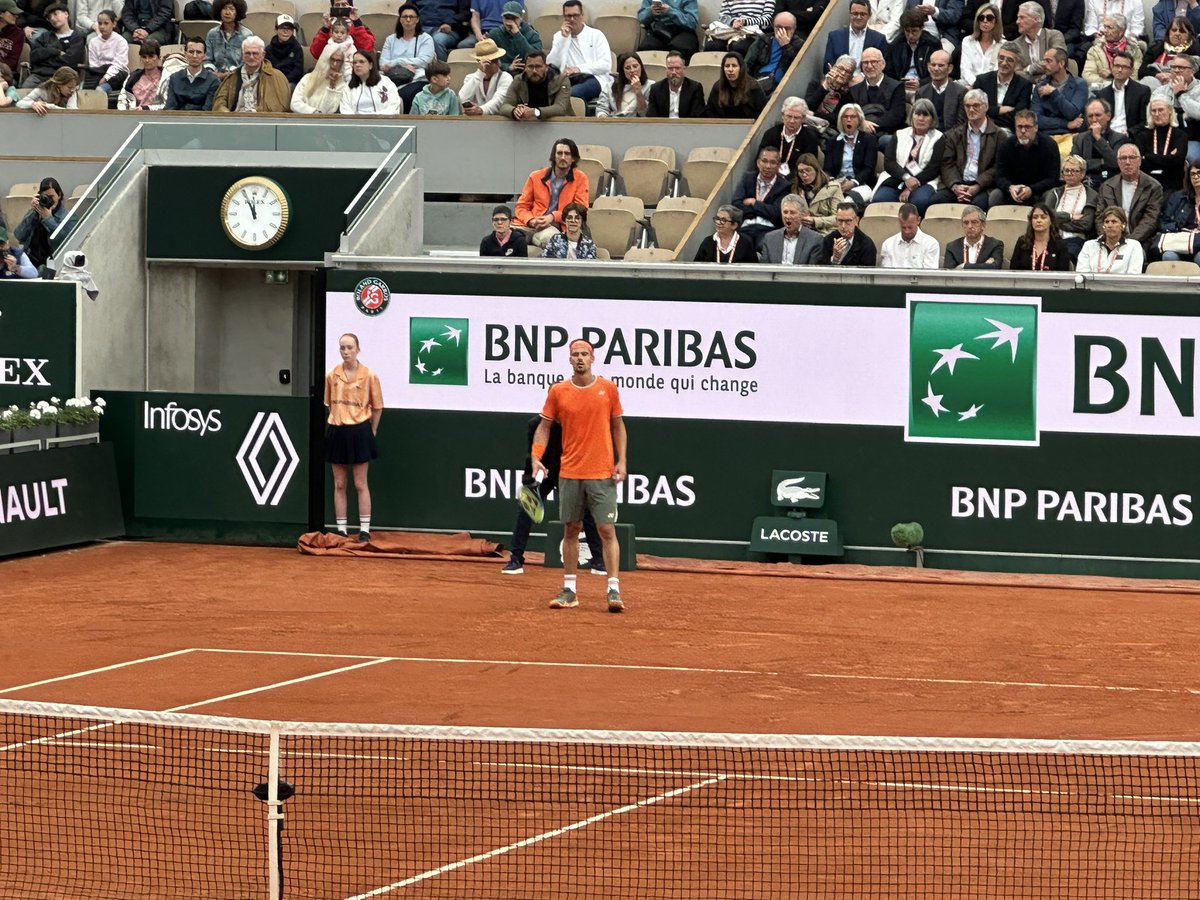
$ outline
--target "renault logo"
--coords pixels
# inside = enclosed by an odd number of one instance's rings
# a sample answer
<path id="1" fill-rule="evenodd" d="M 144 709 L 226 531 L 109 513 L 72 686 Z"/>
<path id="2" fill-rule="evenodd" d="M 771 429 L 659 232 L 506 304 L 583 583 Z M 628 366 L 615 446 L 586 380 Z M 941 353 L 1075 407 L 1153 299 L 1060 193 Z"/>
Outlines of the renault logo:
<path id="1" fill-rule="evenodd" d="M 255 417 L 236 455 L 236 460 L 257 504 L 274 506 L 278 505 L 299 463 L 299 457 L 278 412 L 258 412 Z M 264 468 L 260 463 L 260 457 L 269 444 L 275 460 Z"/>

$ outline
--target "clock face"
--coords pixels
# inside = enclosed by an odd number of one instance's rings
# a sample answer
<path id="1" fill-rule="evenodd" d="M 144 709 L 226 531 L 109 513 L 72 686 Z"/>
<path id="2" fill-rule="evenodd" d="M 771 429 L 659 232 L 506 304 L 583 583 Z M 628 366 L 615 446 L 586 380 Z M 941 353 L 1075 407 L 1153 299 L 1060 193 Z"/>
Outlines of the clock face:
<path id="1" fill-rule="evenodd" d="M 233 242 L 244 249 L 265 249 L 275 244 L 283 236 L 289 221 L 288 199 L 282 189 L 270 179 L 252 177 L 240 180 L 229 189 L 222 204 L 222 223 L 226 233 Z"/>

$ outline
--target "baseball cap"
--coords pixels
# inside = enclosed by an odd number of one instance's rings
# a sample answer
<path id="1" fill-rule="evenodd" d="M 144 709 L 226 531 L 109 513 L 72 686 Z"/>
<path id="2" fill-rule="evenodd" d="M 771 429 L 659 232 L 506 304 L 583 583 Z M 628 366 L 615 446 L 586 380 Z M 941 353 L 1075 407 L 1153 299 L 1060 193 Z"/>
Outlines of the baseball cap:
<path id="1" fill-rule="evenodd" d="M 19 14 L 20 10 L 17 4 L 12 0 L 0 0 L 0 12 L 7 12 L 15 14 Z"/>
<path id="2" fill-rule="evenodd" d="M 523 17 L 525 13 L 524 9 L 521 3 L 514 0 L 510 0 L 503 5 L 502 15 L 505 17 L 513 16 L 514 17 Z M 0 0 L 0 3 L 7 2 L 11 2 L 11 0 Z"/>
<path id="3" fill-rule="evenodd" d="M 295 29 L 296 25 L 295 20 L 292 16 L 285 14 L 280 14 L 276 20 L 276 28 L 277 28 L 287 25 Z M 1 3 L 4 0 L 0 0 Z"/>

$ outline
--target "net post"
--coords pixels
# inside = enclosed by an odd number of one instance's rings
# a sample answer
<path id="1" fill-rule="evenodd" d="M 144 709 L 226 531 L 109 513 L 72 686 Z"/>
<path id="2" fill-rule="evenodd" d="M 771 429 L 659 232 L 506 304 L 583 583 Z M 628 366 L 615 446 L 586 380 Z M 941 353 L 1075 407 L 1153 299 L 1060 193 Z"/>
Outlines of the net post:
<path id="1" fill-rule="evenodd" d="M 277 723 L 272 723 L 269 735 L 269 761 L 267 801 L 266 805 L 267 815 L 269 897 L 273 900 L 281 900 L 283 892 L 282 857 L 282 802 L 279 796 L 279 775 L 280 731 Z"/>

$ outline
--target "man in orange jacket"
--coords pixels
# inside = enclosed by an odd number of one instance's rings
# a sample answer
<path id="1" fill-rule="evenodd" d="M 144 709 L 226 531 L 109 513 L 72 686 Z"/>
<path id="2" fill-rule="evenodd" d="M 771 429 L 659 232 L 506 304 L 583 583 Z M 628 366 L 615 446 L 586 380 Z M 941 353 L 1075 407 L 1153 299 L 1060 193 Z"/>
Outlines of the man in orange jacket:
<path id="1" fill-rule="evenodd" d="M 553 145 L 549 167 L 533 171 L 527 179 L 516 205 L 516 225 L 531 233 L 533 243 L 540 247 L 561 229 L 562 211 L 569 203 L 579 203 L 585 207 L 589 207 L 589 182 L 586 174 L 578 169 L 579 152 L 577 144 L 569 138 L 560 138 Z"/>

